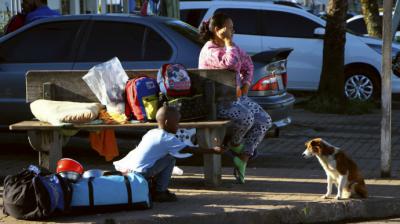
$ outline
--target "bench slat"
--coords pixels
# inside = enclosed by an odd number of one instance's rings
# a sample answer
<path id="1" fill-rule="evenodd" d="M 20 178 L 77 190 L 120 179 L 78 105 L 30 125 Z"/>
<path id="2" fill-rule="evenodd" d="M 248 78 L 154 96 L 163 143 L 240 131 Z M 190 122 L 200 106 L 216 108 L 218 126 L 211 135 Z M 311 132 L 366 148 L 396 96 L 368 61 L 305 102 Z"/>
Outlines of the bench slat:
<path id="1" fill-rule="evenodd" d="M 21 121 L 23 122 L 16 123 L 9 126 L 10 130 L 55 130 L 64 128 L 73 129 L 103 129 L 110 128 L 114 129 L 119 128 L 156 128 L 158 123 L 152 122 L 143 123 L 121 124 L 110 125 L 108 124 L 93 125 L 85 124 L 79 125 L 57 126 L 51 125 L 50 123 L 39 121 Z M 227 120 L 221 120 L 219 121 L 213 121 L 191 122 L 183 122 L 179 124 L 180 128 L 210 128 L 223 127 L 229 124 L 231 122 Z"/>
<path id="2" fill-rule="evenodd" d="M 32 102 L 38 99 L 43 99 L 43 83 L 50 83 L 54 85 L 54 100 L 81 102 L 98 102 L 98 100 L 89 88 L 82 78 L 88 71 L 71 71 L 53 70 L 51 71 L 42 70 L 28 71 L 26 77 L 26 102 Z M 193 69 L 188 69 L 194 91 L 198 93 L 203 93 L 204 80 L 211 80 L 215 82 L 216 96 L 215 96 L 217 100 L 232 100 L 236 99 L 236 83 L 235 74 L 231 71 L 215 69 L 211 70 Z M 126 70 L 127 74 L 131 78 L 143 75 L 156 78 L 158 70 L 152 69 L 145 70 Z"/>

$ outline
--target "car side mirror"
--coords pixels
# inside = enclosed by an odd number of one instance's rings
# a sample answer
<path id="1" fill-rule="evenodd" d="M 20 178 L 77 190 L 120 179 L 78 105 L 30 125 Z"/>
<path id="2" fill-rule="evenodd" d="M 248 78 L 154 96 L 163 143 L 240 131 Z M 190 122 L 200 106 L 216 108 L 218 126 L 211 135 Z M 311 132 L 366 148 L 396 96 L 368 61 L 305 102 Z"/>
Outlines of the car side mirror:
<path id="1" fill-rule="evenodd" d="M 396 31 L 394 39 L 394 41 L 399 42 L 400 42 L 400 31 Z"/>
<path id="2" fill-rule="evenodd" d="M 319 27 L 314 29 L 314 34 L 313 32 L 314 37 L 321 38 L 323 38 L 325 34 L 325 28 Z"/>

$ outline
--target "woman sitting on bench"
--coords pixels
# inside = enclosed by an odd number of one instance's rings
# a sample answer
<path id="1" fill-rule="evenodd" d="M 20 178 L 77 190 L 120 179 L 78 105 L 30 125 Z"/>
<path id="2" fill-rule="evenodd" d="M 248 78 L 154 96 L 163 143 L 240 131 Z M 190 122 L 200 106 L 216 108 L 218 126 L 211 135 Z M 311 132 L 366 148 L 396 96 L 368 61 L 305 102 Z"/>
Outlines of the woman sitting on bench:
<path id="1" fill-rule="evenodd" d="M 223 119 L 230 119 L 233 123 L 233 133 L 229 143 L 229 147 L 236 155 L 233 160 L 235 166 L 234 173 L 236 180 L 240 183 L 245 183 L 245 171 L 248 160 L 256 155 L 256 149 L 258 145 L 263 139 L 267 131 L 272 125 L 270 116 L 258 104 L 247 97 L 248 90 L 253 78 L 253 64 L 250 57 L 232 41 L 234 30 L 232 21 L 227 15 L 220 13 L 216 13 L 210 20 L 203 22 L 200 26 L 200 31 L 201 37 L 205 43 L 200 53 L 199 64 L 199 69 L 227 69 L 236 71 L 237 75 L 236 80 L 238 101 L 230 102 L 219 102 L 217 106 L 217 117 Z"/>

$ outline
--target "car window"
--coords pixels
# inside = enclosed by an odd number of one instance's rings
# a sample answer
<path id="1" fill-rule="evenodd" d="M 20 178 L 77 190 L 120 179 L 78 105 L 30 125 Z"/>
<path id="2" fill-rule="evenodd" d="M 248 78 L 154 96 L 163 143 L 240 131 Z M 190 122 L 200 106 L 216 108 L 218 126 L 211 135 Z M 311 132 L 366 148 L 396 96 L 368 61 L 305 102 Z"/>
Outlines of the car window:
<path id="1" fill-rule="evenodd" d="M 0 61 L 10 63 L 29 63 L 73 62 L 73 45 L 76 37 L 79 32 L 79 28 L 83 21 L 69 21 L 67 22 L 57 22 L 40 24 L 18 34 L 0 45 Z"/>
<path id="2" fill-rule="evenodd" d="M 163 37 L 150 28 L 146 28 L 145 43 L 144 56 L 144 60 L 149 61 L 154 61 L 169 60 L 172 54 L 172 49 L 170 45 L 165 41 Z"/>
<path id="3" fill-rule="evenodd" d="M 199 27 L 200 24 L 203 19 L 207 9 L 187 9 L 183 10 L 180 10 L 180 19 L 185 22 L 193 26 L 194 27 Z"/>
<path id="4" fill-rule="evenodd" d="M 347 28 L 354 32 L 358 34 L 368 34 L 368 32 L 366 26 L 365 21 L 363 17 L 361 17 L 356 19 L 355 19 L 347 23 Z M 400 24 L 399 24 L 396 31 L 400 31 Z M 382 16 L 380 16 L 380 21 L 382 24 Z"/>
<path id="5" fill-rule="evenodd" d="M 204 44 L 200 39 L 199 33 L 197 29 L 183 22 L 176 20 L 171 20 L 165 23 L 166 25 L 182 35 L 200 46 L 204 46 L 202 45 Z"/>
<path id="6" fill-rule="evenodd" d="M 232 20 L 234 24 L 234 29 L 236 34 L 257 35 L 259 35 L 258 30 L 258 11 L 260 10 L 246 9 L 242 9 L 222 8 L 224 9 L 219 9 L 214 13 L 223 13 L 228 15 Z"/>
<path id="7" fill-rule="evenodd" d="M 368 34 L 367 29 L 363 18 L 358 18 L 360 19 L 356 19 L 348 23 L 347 24 L 347 28 L 358 34 Z"/>
<path id="8" fill-rule="evenodd" d="M 261 19 L 263 23 L 261 31 L 263 35 L 271 36 L 284 37 L 309 38 L 312 38 L 315 28 L 321 27 L 321 25 L 307 18 L 300 15 L 285 12 L 277 11 L 263 10 L 261 14 Z"/>
<path id="9" fill-rule="evenodd" d="M 77 60 L 81 62 L 102 61 L 106 61 L 114 57 L 118 57 L 122 61 L 143 60 L 143 39 L 145 26 L 133 23 L 116 22 L 106 21 L 97 21 L 93 23 L 90 34 L 86 43 L 83 47 L 84 49 L 82 54 Z"/>

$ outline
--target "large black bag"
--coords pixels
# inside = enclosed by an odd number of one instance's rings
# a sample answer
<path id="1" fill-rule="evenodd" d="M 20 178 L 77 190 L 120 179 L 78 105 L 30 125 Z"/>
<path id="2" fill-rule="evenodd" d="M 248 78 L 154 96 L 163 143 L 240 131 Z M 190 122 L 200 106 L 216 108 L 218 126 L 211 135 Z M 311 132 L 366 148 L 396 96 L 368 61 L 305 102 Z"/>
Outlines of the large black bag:
<path id="1" fill-rule="evenodd" d="M 161 94 L 159 98 L 160 102 L 159 105 L 163 105 L 166 101 L 168 105 L 168 106 L 177 108 L 181 115 L 181 117 L 180 121 L 186 121 L 197 120 L 201 119 L 205 117 L 207 113 L 207 109 L 206 109 L 204 96 L 201 94 L 197 94 L 192 96 L 178 97 L 174 98 L 170 97 L 165 96 L 167 95 Z"/>
<path id="2" fill-rule="evenodd" d="M 3 204 L 3 213 L 18 219 L 33 220 L 43 219 L 52 215 L 56 211 L 63 211 L 67 209 L 71 200 L 71 189 L 67 183 L 57 174 L 52 174 L 46 170 L 33 165 L 32 165 L 17 174 L 7 176 L 4 181 Z"/>

